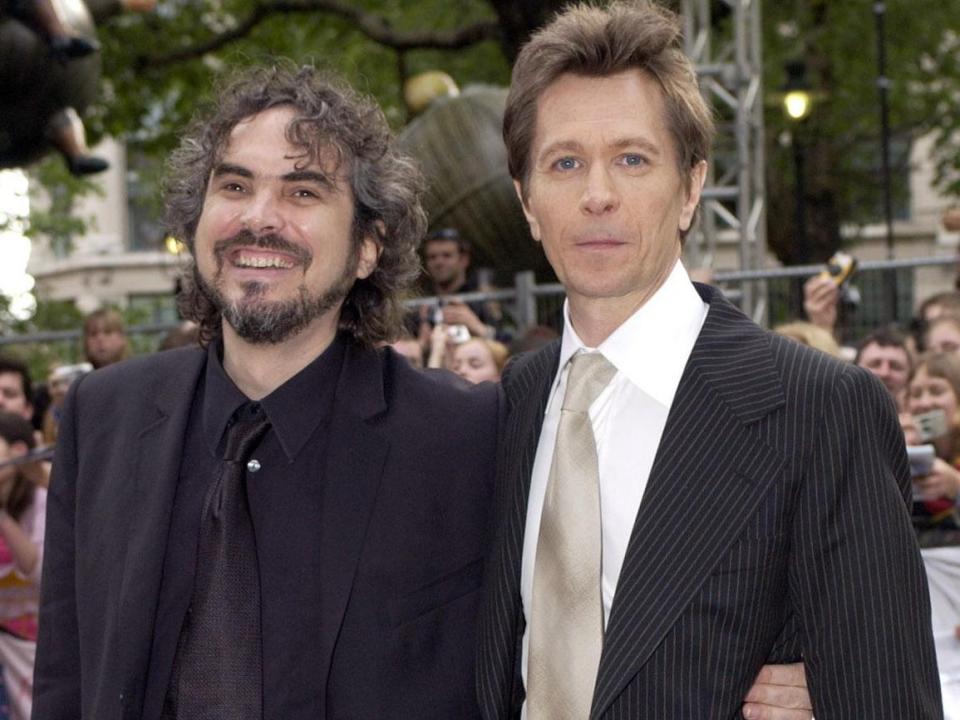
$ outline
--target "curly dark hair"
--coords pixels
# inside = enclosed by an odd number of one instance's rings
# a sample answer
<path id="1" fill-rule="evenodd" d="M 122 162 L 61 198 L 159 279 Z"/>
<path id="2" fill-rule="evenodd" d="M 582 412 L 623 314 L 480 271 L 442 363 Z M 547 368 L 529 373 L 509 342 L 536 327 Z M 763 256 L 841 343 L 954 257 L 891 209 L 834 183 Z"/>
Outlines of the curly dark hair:
<path id="1" fill-rule="evenodd" d="M 197 115 L 168 162 L 165 187 L 166 223 L 171 234 L 192 249 L 211 171 L 221 159 L 232 130 L 241 121 L 274 107 L 289 106 L 297 113 L 285 132 L 290 143 L 304 151 L 303 166 L 319 161 L 332 147 L 340 164 L 345 162 L 354 199 L 354 243 L 365 237 L 375 237 L 381 250 L 377 267 L 368 278 L 356 281 L 344 301 L 339 320 L 340 329 L 349 332 L 357 342 L 367 346 L 394 339 L 402 330 L 402 298 L 420 270 L 416 247 L 426 231 L 426 216 L 421 204 L 424 182 L 416 163 L 396 150 L 386 119 L 375 101 L 356 92 L 338 78 L 309 66 L 278 65 L 243 69 L 225 83 L 208 110 Z M 197 284 L 194 262 L 184 272 L 180 301 L 181 313 L 199 324 L 201 341 L 206 343 L 220 334 L 222 326 L 221 312 Z"/>

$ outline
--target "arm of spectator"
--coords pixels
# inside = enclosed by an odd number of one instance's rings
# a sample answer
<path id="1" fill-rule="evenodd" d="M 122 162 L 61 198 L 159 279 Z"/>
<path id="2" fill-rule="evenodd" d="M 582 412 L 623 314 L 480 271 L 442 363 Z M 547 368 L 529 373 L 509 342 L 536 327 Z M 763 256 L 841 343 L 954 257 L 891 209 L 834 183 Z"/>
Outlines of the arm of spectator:
<path id="1" fill-rule="evenodd" d="M 433 329 L 430 336 L 430 346 L 427 364 L 427 368 L 441 368 L 445 367 L 445 363 L 446 347 L 448 335 L 446 324 L 437 324 Z"/>
<path id="2" fill-rule="evenodd" d="M 924 500 L 931 500 L 939 498 L 949 498 L 955 500 L 960 492 L 960 472 L 949 463 L 940 458 L 935 458 L 931 472 L 927 475 L 917 479 L 913 482 Z"/>
<path id="3" fill-rule="evenodd" d="M 24 576 L 32 576 L 39 562 L 40 554 L 39 549 L 24 528 L 4 508 L 0 510 L 0 533 L 9 548 L 17 570 Z"/>
<path id="4" fill-rule="evenodd" d="M 492 328 L 483 323 L 470 307 L 461 301 L 451 300 L 443 308 L 444 323 L 448 325 L 459 324 L 465 325 L 473 337 L 493 337 Z"/>
<path id="5" fill-rule="evenodd" d="M 33 462 L 25 463 L 20 466 L 20 472 L 29 480 L 39 487 L 48 489 L 51 469 L 51 463 L 47 461 L 38 460 Z"/>
<path id="6" fill-rule="evenodd" d="M 810 720 L 812 716 L 811 701 L 807 687 L 804 663 L 765 665 L 760 671 L 746 697 L 742 713 L 747 720 Z"/>
<path id="7" fill-rule="evenodd" d="M 839 288 L 831 278 L 815 275 L 806 281 L 803 288 L 804 302 L 804 310 L 810 322 L 824 329 L 833 334 L 837 323 L 839 296 Z"/>

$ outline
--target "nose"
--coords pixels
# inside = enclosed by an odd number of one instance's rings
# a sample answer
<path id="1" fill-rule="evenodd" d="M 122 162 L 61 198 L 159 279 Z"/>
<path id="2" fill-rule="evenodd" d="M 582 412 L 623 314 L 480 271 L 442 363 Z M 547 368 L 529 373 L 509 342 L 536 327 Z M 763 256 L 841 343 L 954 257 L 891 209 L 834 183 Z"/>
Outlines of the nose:
<path id="1" fill-rule="evenodd" d="M 586 183 L 581 200 L 581 210 L 588 214 L 602 214 L 615 210 L 619 205 L 619 195 L 606 167 L 598 163 L 591 167 L 586 178 Z"/>
<path id="2" fill-rule="evenodd" d="M 272 192 L 265 190 L 251 193 L 241 212 L 240 220 L 243 227 L 257 234 L 280 231 L 284 224 L 284 220 L 280 200 Z"/>

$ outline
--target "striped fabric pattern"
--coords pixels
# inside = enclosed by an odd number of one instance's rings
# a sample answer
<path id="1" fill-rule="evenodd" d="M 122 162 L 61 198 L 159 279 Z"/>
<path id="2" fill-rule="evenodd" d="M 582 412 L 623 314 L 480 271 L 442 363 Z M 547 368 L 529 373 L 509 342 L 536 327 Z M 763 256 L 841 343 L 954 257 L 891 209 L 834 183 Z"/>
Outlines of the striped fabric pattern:
<path id="1" fill-rule="evenodd" d="M 591 713 L 594 719 L 673 718 L 738 718 L 743 698 L 763 662 L 804 660 L 817 720 L 837 718 L 938 718 L 942 716 L 925 577 L 907 511 L 910 483 L 902 436 L 891 399 L 870 374 L 759 329 L 711 288 L 697 286 L 711 308 L 677 391 L 633 530 L 611 610 Z M 559 344 L 513 362 L 503 378 L 508 413 L 499 448 L 496 500 L 497 526 L 480 629 L 478 681 L 480 706 L 486 719 L 517 717 L 523 696 L 519 675 L 519 646 L 524 624 L 519 585 L 527 491 L 547 396 L 556 368 Z"/>

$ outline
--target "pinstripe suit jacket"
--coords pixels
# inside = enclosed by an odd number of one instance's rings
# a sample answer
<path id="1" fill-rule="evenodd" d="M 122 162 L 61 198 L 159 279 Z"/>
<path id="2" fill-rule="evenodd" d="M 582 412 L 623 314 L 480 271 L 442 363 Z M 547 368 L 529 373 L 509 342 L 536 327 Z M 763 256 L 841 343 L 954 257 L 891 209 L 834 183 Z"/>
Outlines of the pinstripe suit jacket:
<path id="1" fill-rule="evenodd" d="M 711 288 L 697 286 L 711 309 L 682 376 L 635 522 L 608 621 L 591 714 L 594 719 L 654 718 L 684 720 L 738 717 L 743 698 L 764 661 L 804 660 L 817 720 L 938 718 L 942 716 L 925 576 L 907 510 L 911 486 L 902 436 L 892 402 L 881 385 L 866 372 L 759 329 Z M 485 720 L 516 718 L 523 698 L 518 649 L 525 625 L 519 587 L 527 495 L 542 419 L 559 352 L 558 343 L 512 363 L 503 380 L 508 416 L 500 444 L 495 516 L 500 522 L 488 567 L 485 606 L 481 615 L 478 667 L 479 700 Z"/>

